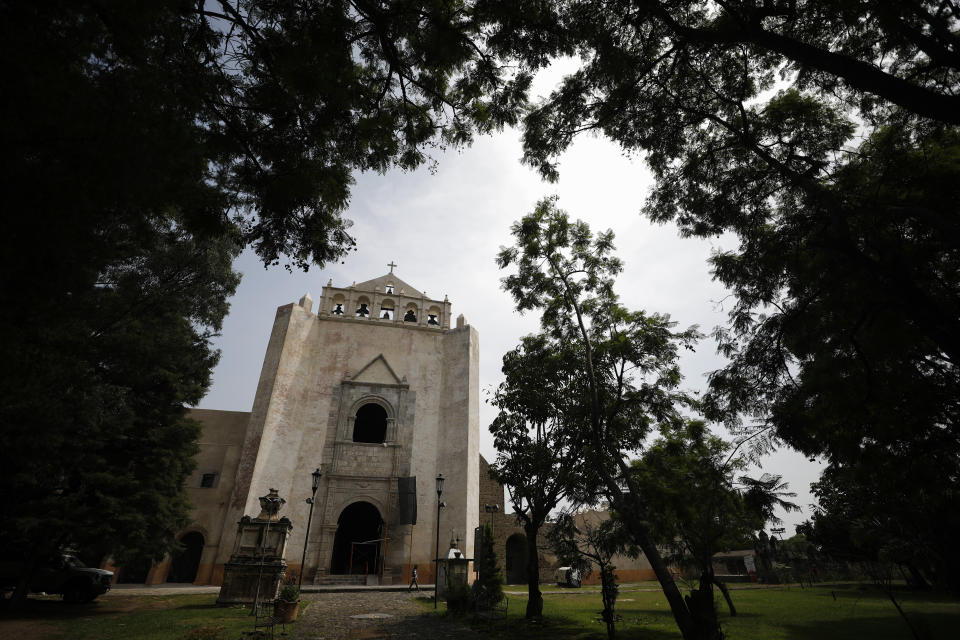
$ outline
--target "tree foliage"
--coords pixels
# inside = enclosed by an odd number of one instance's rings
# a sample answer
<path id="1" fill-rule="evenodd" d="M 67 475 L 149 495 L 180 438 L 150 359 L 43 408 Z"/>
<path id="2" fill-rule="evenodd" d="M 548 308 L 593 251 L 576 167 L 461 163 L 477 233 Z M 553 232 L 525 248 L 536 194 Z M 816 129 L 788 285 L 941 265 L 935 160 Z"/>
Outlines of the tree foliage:
<path id="1" fill-rule="evenodd" d="M 6 215 L 0 258 L 2 389 L 0 413 L 4 494 L 18 497 L 0 513 L 0 542 L 33 558 L 67 543 L 102 551 L 163 555 L 188 514 L 181 488 L 191 468 L 198 426 L 184 419 L 184 406 L 200 401 L 218 354 L 210 346 L 238 281 L 229 266 L 242 247 L 251 247 L 265 263 L 303 268 L 341 258 L 354 245 L 344 213 L 355 171 L 414 168 L 427 160 L 431 146 L 468 143 L 473 128 L 485 131 L 516 119 L 528 77 L 521 74 L 506 84 L 497 81 L 498 60 L 476 49 L 477 27 L 456 2 L 243 0 L 127 2 L 113 0 L 2 4 L 0 48 L 9 64 L 2 80 L 2 184 Z"/>
<path id="2" fill-rule="evenodd" d="M 573 372 L 579 360 L 569 351 L 552 351 L 553 343 L 541 335 L 523 337 L 520 346 L 504 355 L 502 369 L 505 379 L 494 393 L 490 403 L 499 411 L 490 427 L 498 457 L 490 467 L 491 476 L 506 487 L 512 509 L 525 531 L 527 550 L 528 597 L 526 616 L 531 619 L 542 615 L 543 599 L 539 589 L 539 532 L 553 509 L 575 492 L 580 456 L 577 422 L 583 420 L 583 412 L 576 404 L 579 395 L 576 388 L 580 381 Z"/>
<path id="3" fill-rule="evenodd" d="M 552 180 L 558 176 L 557 159 L 581 132 L 599 133 L 646 159 L 657 183 L 643 210 L 654 221 L 676 223 L 685 235 L 705 237 L 733 234 L 739 245 L 712 256 L 713 275 L 736 296 L 727 324 L 714 334 L 730 364 L 712 375 L 704 407 L 709 418 L 723 421 L 758 454 L 781 441 L 838 465 L 844 479 L 864 478 L 882 468 L 865 466 L 885 459 L 907 468 L 938 446 L 946 447 L 940 481 L 911 495 L 915 510 L 889 510 L 886 517 L 924 519 L 920 509 L 931 492 L 947 498 L 956 494 L 960 393 L 960 235 L 956 215 L 960 201 L 960 102 L 960 6 L 951 1 L 748 0 L 708 3 L 691 0 L 560 0 L 540 2 L 526 24 L 539 30 L 537 39 L 516 27 L 518 16 L 505 9 L 496 43 L 531 69 L 562 56 L 579 55 L 580 67 L 524 117 L 524 160 Z M 894 505 L 880 500 L 875 506 L 881 511 Z"/>
<path id="4" fill-rule="evenodd" d="M 613 254 L 613 233 L 608 231 L 594 235 L 583 221 L 574 222 L 548 198 L 513 226 L 514 246 L 502 248 L 497 260 L 501 268 L 513 267 L 514 272 L 503 279 L 503 286 L 513 297 L 518 311 L 540 310 L 541 330 L 536 339 L 548 346 L 548 353 L 562 354 L 568 375 L 579 382 L 563 391 L 575 395 L 570 403 L 573 419 L 565 422 L 581 447 L 580 486 L 604 499 L 620 515 L 635 544 L 645 553 L 664 591 L 684 638 L 717 638 L 720 632 L 715 620 L 700 607 L 690 609 L 684 601 L 656 545 L 646 521 L 646 501 L 630 472 L 630 457 L 640 451 L 649 432 L 679 422 L 678 408 L 689 400 L 678 388 L 680 376 L 676 361 L 679 348 L 690 347 L 698 335 L 694 328 L 675 333 L 668 317 L 624 309 L 612 288 L 621 263 Z M 564 407 L 541 400 L 555 395 L 551 385 L 541 385 L 538 394 L 531 397 L 534 406 Z"/>
<path id="5" fill-rule="evenodd" d="M 184 481 L 192 469 L 200 425 L 186 418 L 185 404 L 197 404 L 210 383 L 210 371 L 218 357 L 209 342 L 226 309 L 225 299 L 239 280 L 230 268 L 238 246 L 230 240 L 201 242 L 178 228 L 144 228 L 124 239 L 124 250 L 130 252 L 123 263 L 115 263 L 88 288 L 68 290 L 62 299 L 37 301 L 34 308 L 3 309 L 0 324 L 6 336 L 0 351 L 3 362 L 0 410 L 0 463 L 4 467 L 3 490 L 13 498 L 0 507 L 0 542 L 23 557 L 26 571 L 64 546 L 80 550 L 92 563 L 110 552 L 121 562 L 132 556 L 162 557 L 186 522 L 189 506 L 183 493 Z"/>
<path id="6" fill-rule="evenodd" d="M 478 576 L 471 587 L 471 598 L 476 608 L 480 610 L 488 610 L 501 602 L 504 598 L 503 589 L 503 579 L 498 562 L 492 528 L 489 524 L 481 526 L 481 537 L 480 542 L 481 548 L 478 553 L 477 568 Z"/>
<path id="7" fill-rule="evenodd" d="M 646 499 L 646 516 L 653 536 L 668 553 L 667 561 L 695 575 L 699 581 L 698 598 L 704 601 L 713 601 L 713 585 L 720 587 L 733 616 L 737 613 L 725 585 L 714 574 L 712 557 L 719 552 L 752 547 L 755 535 L 771 522 L 778 522 L 774 512 L 775 507 L 789 511 L 798 511 L 800 507 L 784 499 L 796 495 L 784 492 L 787 487 L 780 477 L 766 474 L 758 479 L 735 475 L 748 464 L 745 459 L 730 452 L 730 445 L 710 432 L 701 420 L 690 420 L 664 432 L 633 464 L 633 473 L 638 488 Z"/>
<path id="8" fill-rule="evenodd" d="M 613 559 L 618 553 L 636 557 L 640 553 L 615 513 L 604 518 L 594 511 L 565 512 L 559 516 L 548 534 L 548 538 L 561 563 L 577 569 L 584 578 L 589 577 L 595 567 L 600 571 L 603 608 L 601 616 L 606 626 L 608 638 L 612 640 L 615 636 L 616 617 L 615 606 L 619 591 Z"/>
<path id="9" fill-rule="evenodd" d="M 739 428 L 742 415 L 757 419 L 744 426 L 744 436 L 765 428 L 808 453 L 853 457 L 867 438 L 890 442 L 890 431 L 955 427 L 958 317 L 957 161 L 958 10 L 950 2 L 725 2 L 712 5 L 693 1 L 619 2 L 583 1 L 541 3 L 539 19 L 555 26 L 553 39 L 512 41 L 515 54 L 532 67 L 576 49 L 583 64 L 525 118 L 525 160 L 550 178 L 556 177 L 555 159 L 581 131 L 599 131 L 630 151 L 643 152 L 658 182 L 644 209 L 656 221 L 676 221 L 684 234 L 703 236 L 734 232 L 741 245 L 712 258 L 714 275 L 737 295 L 728 326 L 716 334 L 732 364 L 712 377 L 711 415 Z"/>
<path id="10" fill-rule="evenodd" d="M 913 583 L 919 586 L 931 585 L 957 592 L 960 567 L 953 551 L 955 532 L 960 523 L 954 507 L 958 498 L 956 479 L 950 476 L 955 454 L 949 449 L 912 451 L 903 456 L 883 454 L 872 448 L 864 454 L 871 458 L 860 464 L 847 466 L 829 465 L 812 488 L 819 504 L 809 520 L 798 528 L 823 553 L 839 561 L 896 563 L 906 568 Z M 877 468 L 883 468 L 883 473 L 874 473 Z"/>

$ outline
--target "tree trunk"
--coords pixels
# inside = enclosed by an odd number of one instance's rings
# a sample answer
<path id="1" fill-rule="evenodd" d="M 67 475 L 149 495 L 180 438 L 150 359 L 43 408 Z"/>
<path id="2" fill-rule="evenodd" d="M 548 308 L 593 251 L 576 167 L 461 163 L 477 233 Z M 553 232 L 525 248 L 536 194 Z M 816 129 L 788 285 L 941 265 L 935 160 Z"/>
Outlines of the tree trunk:
<path id="1" fill-rule="evenodd" d="M 537 538 L 539 527 L 528 524 L 524 526 L 527 544 L 527 567 L 528 589 L 528 600 L 526 610 L 526 619 L 542 617 L 543 599 L 539 587 L 539 560 Z"/>
<path id="2" fill-rule="evenodd" d="M 713 598 L 713 583 L 712 570 L 701 574 L 699 586 L 697 590 L 690 593 L 685 599 L 689 611 L 693 621 L 698 640 L 724 640 L 717 618 Z"/>
<path id="3" fill-rule="evenodd" d="M 614 640 L 615 634 L 615 604 L 618 593 L 618 588 L 616 582 L 616 575 L 612 566 L 608 564 L 601 564 L 601 571 L 602 599 L 604 605 L 603 618 L 606 624 L 608 636 L 608 640 Z"/>
<path id="4" fill-rule="evenodd" d="M 913 562 L 907 562 L 906 566 L 911 578 L 908 582 L 910 583 L 913 588 L 924 590 L 930 590 L 930 585 Z"/>
<path id="5" fill-rule="evenodd" d="M 711 625 L 701 618 L 694 615 L 680 591 L 650 534 L 646 525 L 637 514 L 641 513 L 637 505 L 625 504 L 626 500 L 618 500 L 619 504 L 612 502 L 613 508 L 622 516 L 630 531 L 634 540 L 644 553 L 660 584 L 684 640 L 720 640 L 723 636 L 716 621 Z"/>
<path id="6" fill-rule="evenodd" d="M 731 617 L 736 617 L 737 613 L 725 583 L 721 581 L 714 578 L 714 583 L 719 589 L 723 595 L 725 599 L 728 606 Z"/>

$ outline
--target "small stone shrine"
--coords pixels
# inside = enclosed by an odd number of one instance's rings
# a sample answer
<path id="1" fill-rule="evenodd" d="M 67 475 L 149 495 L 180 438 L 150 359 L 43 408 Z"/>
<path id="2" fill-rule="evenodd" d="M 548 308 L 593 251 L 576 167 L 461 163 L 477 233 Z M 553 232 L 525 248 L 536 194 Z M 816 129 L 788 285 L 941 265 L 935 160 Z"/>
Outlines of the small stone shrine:
<path id="1" fill-rule="evenodd" d="M 233 553 L 224 567 L 224 577 L 217 603 L 222 605 L 237 604 L 251 604 L 257 601 L 271 601 L 276 598 L 280 582 L 287 568 L 284 557 L 287 541 L 293 526 L 288 518 L 279 516 L 279 510 L 286 501 L 278 495 L 278 490 L 270 488 L 268 495 L 259 498 L 261 513 L 255 518 L 245 515 L 239 522 Z"/>
<path id="2" fill-rule="evenodd" d="M 441 558 L 439 564 L 439 575 L 436 585 L 438 598 L 447 598 L 451 592 L 456 592 L 468 586 L 469 566 L 473 558 L 467 558 L 459 548 L 460 539 L 450 541 L 450 547 L 445 558 Z"/>

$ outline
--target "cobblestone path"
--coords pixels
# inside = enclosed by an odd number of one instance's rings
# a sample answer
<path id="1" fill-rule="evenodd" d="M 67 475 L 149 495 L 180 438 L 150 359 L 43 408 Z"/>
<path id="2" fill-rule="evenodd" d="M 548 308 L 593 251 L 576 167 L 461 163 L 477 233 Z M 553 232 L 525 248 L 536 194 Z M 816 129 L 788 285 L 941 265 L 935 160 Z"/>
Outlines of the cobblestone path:
<path id="1" fill-rule="evenodd" d="M 310 605 L 295 625 L 293 636 L 299 640 L 372 640 L 387 639 L 391 640 L 428 638 L 432 640 L 479 640 L 485 636 L 457 623 L 449 621 L 426 610 L 413 599 L 417 596 L 402 592 L 373 592 L 332 593 L 304 594 L 302 599 L 310 601 Z"/>

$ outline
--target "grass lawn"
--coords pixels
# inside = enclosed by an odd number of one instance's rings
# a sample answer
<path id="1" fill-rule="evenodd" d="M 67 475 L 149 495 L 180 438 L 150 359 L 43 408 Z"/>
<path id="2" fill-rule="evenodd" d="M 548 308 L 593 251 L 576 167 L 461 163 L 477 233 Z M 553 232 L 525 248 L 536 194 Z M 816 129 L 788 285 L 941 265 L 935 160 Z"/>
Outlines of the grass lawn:
<path id="1" fill-rule="evenodd" d="M 116 596 L 101 599 L 88 605 L 66 606 L 56 598 L 31 598 L 26 608 L 15 611 L 0 611 L 0 637 L 22 640 L 128 640 L 179 640 L 197 626 L 222 627 L 226 638 L 237 639 L 243 631 L 252 630 L 252 620 L 247 609 L 215 607 L 215 594 L 192 595 Z M 865 638 L 869 640 L 913 640 L 910 631 L 885 594 L 867 585 L 735 590 L 731 593 L 740 615 L 731 619 L 721 598 L 716 601 L 724 631 L 730 640 L 843 640 Z M 500 640 L 603 640 L 606 631 L 599 618 L 600 592 L 569 589 L 545 592 L 544 620 L 532 624 L 523 619 L 526 596 L 510 595 L 509 616 L 506 620 L 484 623 L 474 628 Z M 648 585 L 623 585 L 618 603 L 618 639 L 677 640 L 681 639 L 662 593 L 648 590 Z M 940 596 L 898 590 L 896 597 L 923 640 L 952 640 L 960 635 L 960 602 Z M 425 616 L 434 616 L 431 598 L 421 598 Z"/>
<path id="2" fill-rule="evenodd" d="M 885 594 L 871 586 L 856 586 L 733 590 L 731 595 L 738 612 L 738 617 L 730 617 L 724 602 L 718 593 L 717 605 L 723 630 L 730 640 L 845 640 L 861 638 L 872 640 L 913 640 L 910 630 Z M 517 640 L 605 639 L 605 628 L 598 615 L 602 607 L 600 593 L 581 593 L 569 589 L 562 592 L 545 592 L 544 619 L 538 623 L 529 623 L 523 619 L 526 603 L 526 596 L 510 596 L 509 616 L 507 620 L 485 625 L 492 637 Z M 618 639 L 679 640 L 680 636 L 662 592 L 632 591 L 632 585 L 623 585 L 616 606 L 622 620 L 618 627 Z M 960 636 L 960 601 L 936 595 L 898 591 L 895 596 L 923 640 L 952 640 Z"/>
<path id="3" fill-rule="evenodd" d="M 83 605 L 66 605 L 56 597 L 43 598 L 31 597 L 24 608 L 14 611 L 0 611 L 0 638 L 31 640 L 94 640 L 178 640 L 197 627 L 223 627 L 224 637 L 238 638 L 242 631 L 253 630 L 253 619 L 249 614 L 249 609 L 215 606 L 216 594 L 193 595 L 129 596 L 111 596 Z"/>

